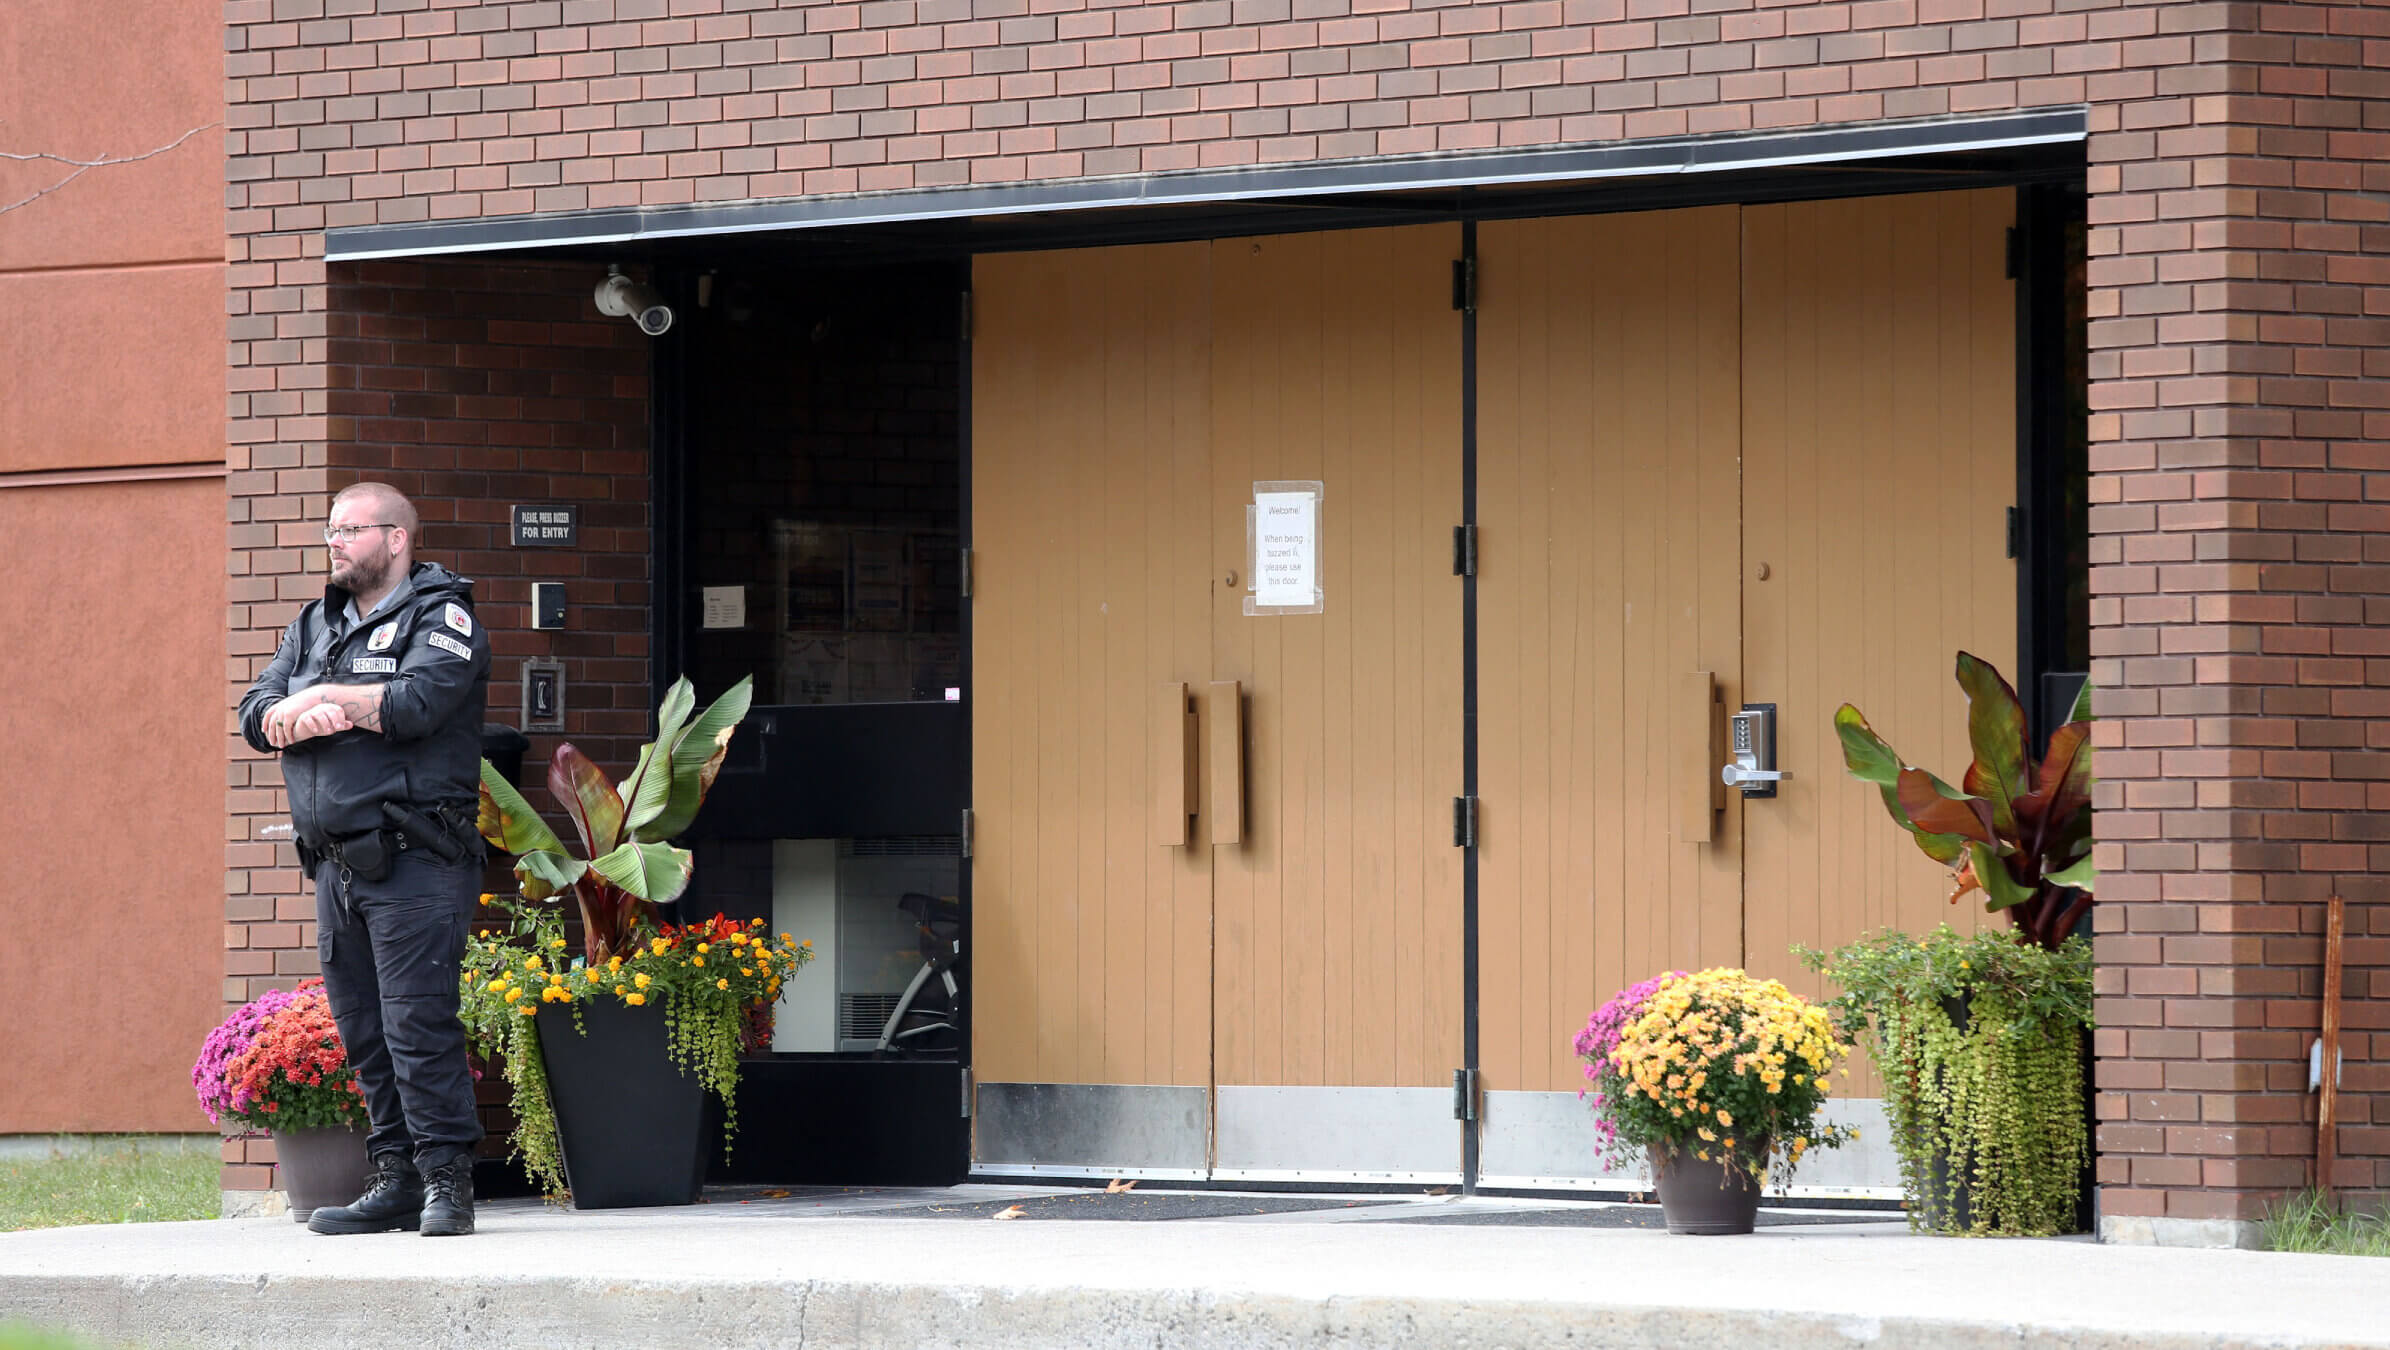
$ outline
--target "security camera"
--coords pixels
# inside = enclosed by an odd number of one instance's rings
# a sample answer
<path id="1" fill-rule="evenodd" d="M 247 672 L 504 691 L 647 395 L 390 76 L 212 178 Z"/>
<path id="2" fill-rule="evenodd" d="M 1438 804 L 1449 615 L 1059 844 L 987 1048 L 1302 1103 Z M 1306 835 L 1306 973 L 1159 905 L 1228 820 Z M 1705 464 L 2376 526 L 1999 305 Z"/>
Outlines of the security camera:
<path id="1" fill-rule="evenodd" d="M 612 271 L 595 289 L 596 308 L 604 315 L 632 318 L 643 333 L 652 337 L 661 336 L 670 329 L 675 315 L 654 288 L 625 276 L 618 269 Z"/>

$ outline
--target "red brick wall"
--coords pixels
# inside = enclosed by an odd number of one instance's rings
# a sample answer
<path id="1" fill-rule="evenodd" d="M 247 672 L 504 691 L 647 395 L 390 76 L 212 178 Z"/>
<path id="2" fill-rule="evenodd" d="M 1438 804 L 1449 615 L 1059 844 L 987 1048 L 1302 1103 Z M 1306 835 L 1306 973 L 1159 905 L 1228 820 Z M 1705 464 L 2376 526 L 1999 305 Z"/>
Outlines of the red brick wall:
<path id="1" fill-rule="evenodd" d="M 2316 1139 L 2303 1055 L 2318 1026 L 2323 899 L 2336 891 L 2350 901 L 2341 1185 L 2377 1193 L 2390 1188 L 2390 1116 L 2369 1099 L 2390 1087 L 2390 835 L 2379 812 L 2390 805 L 2390 546 L 2390 202 L 2390 10 L 2378 5 L 2236 6 L 2234 34 L 2200 39 L 2201 69 L 2174 73 L 2184 99 L 2137 104 L 2125 130 L 2093 142 L 2091 221 L 2094 646 L 2103 717 L 2099 830 L 2102 838 L 2100 1174 L 2107 1213 L 2242 1219 L 2311 1178 Z"/>
<path id="2" fill-rule="evenodd" d="M 476 608 L 491 637 L 494 657 L 487 721 L 518 724 L 520 662 L 531 656 L 564 660 L 568 738 L 607 767 L 626 766 L 650 728 L 649 620 L 651 539 L 647 340 L 628 324 L 595 315 L 589 296 L 602 268 L 393 262 L 326 270 L 320 263 L 281 266 L 325 279 L 314 286 L 252 290 L 234 329 L 262 335 L 235 345 L 235 389 L 263 369 L 264 387 L 236 398 L 252 415 L 234 424 L 262 435 L 310 435 L 314 440 L 267 440 L 235 450 L 246 461 L 232 477 L 232 697 L 269 659 L 282 626 L 323 589 L 326 558 L 320 533 L 331 493 L 365 477 L 390 482 L 412 497 L 423 518 L 418 554 L 476 579 Z M 229 743 L 233 843 L 227 847 L 228 999 L 245 999 L 316 972 L 313 902 L 289 844 L 260 840 L 259 830 L 287 819 L 277 762 L 250 752 L 234 729 Z M 578 505 L 579 547 L 514 549 L 509 542 L 509 503 Z M 270 1143 L 227 1141 L 227 1188 L 268 1188 Z M 571 612 L 563 631 L 531 630 L 528 587 L 533 580 L 564 581 Z M 536 785 L 558 737 L 536 737 L 525 776 Z M 294 326 L 321 336 L 291 340 Z"/>
<path id="3" fill-rule="evenodd" d="M 866 4 L 699 0 L 579 0 L 427 6 L 419 0 L 229 0 L 236 451 L 291 482 L 235 488 L 281 510 L 335 438 L 324 413 L 322 232 L 326 227 L 1774 128 L 2080 103 L 2089 105 L 2095 633 L 2103 712 L 2102 1199 L 2113 1215 L 2243 1219 L 2300 1176 L 2313 1142 L 2296 1064 L 2314 1009 L 2317 900 L 2336 889 L 2353 900 L 2351 1087 L 2383 1086 L 2390 859 L 2365 813 L 2383 806 L 2385 735 L 2374 729 L 2386 601 L 2378 536 L 2390 350 L 2382 196 L 2390 8 L 2380 4 L 2087 4 L 2054 0 L 1535 0 L 1220 0 L 1102 5 L 1000 0 L 890 0 Z M 2352 1097 L 2346 1180 L 2390 1187 L 2390 1137 Z"/>

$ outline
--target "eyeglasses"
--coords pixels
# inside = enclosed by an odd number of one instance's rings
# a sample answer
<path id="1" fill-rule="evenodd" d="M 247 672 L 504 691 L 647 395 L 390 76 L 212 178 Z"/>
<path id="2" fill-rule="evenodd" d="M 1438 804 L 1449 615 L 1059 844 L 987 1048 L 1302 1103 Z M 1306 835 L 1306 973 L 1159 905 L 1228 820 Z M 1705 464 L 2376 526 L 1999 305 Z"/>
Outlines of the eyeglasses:
<path id="1" fill-rule="evenodd" d="M 360 534 L 368 529 L 393 528 L 399 527 L 394 523 L 378 523 L 374 524 L 341 526 L 327 526 L 323 532 L 326 542 L 345 544 L 351 542 Z"/>

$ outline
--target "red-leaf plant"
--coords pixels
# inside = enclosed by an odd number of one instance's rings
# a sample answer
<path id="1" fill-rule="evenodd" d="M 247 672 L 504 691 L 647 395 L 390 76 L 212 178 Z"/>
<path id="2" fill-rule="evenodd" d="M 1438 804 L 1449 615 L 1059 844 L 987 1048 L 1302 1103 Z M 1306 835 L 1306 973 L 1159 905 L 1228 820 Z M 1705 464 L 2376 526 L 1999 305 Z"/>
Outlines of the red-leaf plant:
<path id="1" fill-rule="evenodd" d="M 1958 788 L 1901 760 L 1850 703 L 1836 710 L 1835 724 L 1851 774 L 1878 787 L 1886 808 L 1926 854 L 1954 871 L 1953 902 L 1973 889 L 1985 892 L 1987 912 L 2006 912 L 2022 940 L 2055 952 L 2094 902 L 2090 686 L 2084 686 L 2068 722 L 2051 733 L 2046 753 L 2035 758 L 2026 715 L 2013 689 L 1992 665 L 1962 651 L 1956 658 L 1956 678 L 1969 699 L 1968 731 L 1974 757 Z"/>
<path id="2" fill-rule="evenodd" d="M 547 786 L 574 823 L 587 857 L 575 857 L 528 803 L 485 759 L 481 766 L 479 831 L 492 845 L 519 856 L 515 870 L 525 899 L 537 900 L 572 890 L 583 918 L 585 958 L 595 966 L 635 945 L 636 935 L 655 926 L 657 905 L 679 897 L 693 872 L 693 854 L 668 842 L 688 827 L 721 768 L 731 736 L 750 706 L 751 679 L 742 679 L 694 718 L 694 693 L 685 677 L 674 682 L 659 711 L 657 739 L 641 748 L 636 766 L 620 787 L 571 743 L 559 744 L 550 762 Z"/>

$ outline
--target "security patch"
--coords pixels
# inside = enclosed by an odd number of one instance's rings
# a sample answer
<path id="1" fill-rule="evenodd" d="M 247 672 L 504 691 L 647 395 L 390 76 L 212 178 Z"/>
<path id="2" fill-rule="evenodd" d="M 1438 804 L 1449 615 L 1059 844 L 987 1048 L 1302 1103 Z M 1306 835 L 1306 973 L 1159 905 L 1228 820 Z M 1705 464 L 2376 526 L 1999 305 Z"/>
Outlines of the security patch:
<path id="1" fill-rule="evenodd" d="M 351 662 L 351 673 L 362 674 L 376 673 L 393 674 L 397 672 L 397 660 L 393 657 L 358 657 Z"/>
<path id="2" fill-rule="evenodd" d="M 384 624 L 375 629 L 369 638 L 367 646 L 369 651 L 382 651 L 388 649 L 394 641 L 398 625 L 393 621 Z"/>
<path id="3" fill-rule="evenodd" d="M 473 622 L 470 614 L 457 604 L 452 602 L 445 605 L 444 617 L 445 623 L 459 634 L 470 637 L 473 631 Z"/>
<path id="4" fill-rule="evenodd" d="M 431 644 L 458 657 L 470 660 L 472 656 L 471 648 L 466 644 L 456 641 L 445 634 L 437 632 L 427 635 L 426 640 Z"/>

